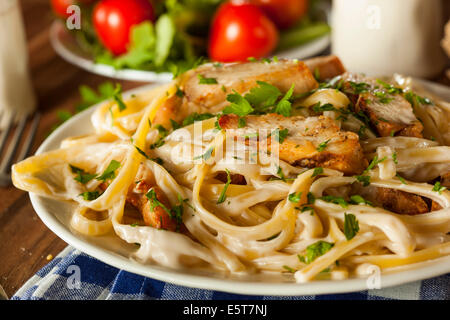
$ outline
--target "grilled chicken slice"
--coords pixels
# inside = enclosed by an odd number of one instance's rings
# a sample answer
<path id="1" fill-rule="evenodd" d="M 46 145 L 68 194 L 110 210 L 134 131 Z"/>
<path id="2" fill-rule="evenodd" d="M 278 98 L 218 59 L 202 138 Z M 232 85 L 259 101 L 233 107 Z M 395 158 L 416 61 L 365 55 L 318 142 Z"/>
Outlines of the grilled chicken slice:
<path id="1" fill-rule="evenodd" d="M 129 188 L 126 201 L 140 212 L 145 223 L 145 225 L 159 229 L 163 229 L 173 231 L 177 231 L 177 221 L 170 216 L 166 209 L 170 210 L 171 206 L 169 201 L 164 193 L 155 183 L 153 176 L 146 167 L 141 164 L 136 178 L 138 181 L 132 184 Z M 154 191 L 156 199 L 166 208 L 159 205 L 154 206 L 153 211 L 149 200 L 145 195 L 152 189 Z"/>
<path id="2" fill-rule="evenodd" d="M 186 73 L 181 81 L 181 86 L 187 103 L 206 108 L 211 112 L 220 112 L 227 103 L 226 99 L 227 95 L 235 91 L 241 94 L 247 93 L 250 89 L 257 86 L 257 81 L 263 81 L 275 86 L 282 92 L 287 92 L 294 83 L 294 95 L 307 92 L 318 87 L 318 83 L 314 78 L 311 72 L 303 62 L 290 60 L 280 60 L 277 62 L 253 62 L 229 64 L 220 65 L 206 64 L 199 67 Z M 218 83 L 206 84 L 201 84 L 199 79 L 210 79 L 209 81 Z"/>
<path id="3" fill-rule="evenodd" d="M 304 62 L 309 69 L 315 76 L 320 81 L 324 81 L 333 78 L 346 72 L 345 68 L 342 63 L 338 57 L 333 55 L 327 56 L 322 56 L 304 60 Z"/>
<path id="4" fill-rule="evenodd" d="M 429 212 L 430 209 L 427 203 L 421 196 L 409 193 L 399 190 L 378 187 L 377 192 L 376 201 L 378 202 L 386 209 L 399 214 L 415 215 Z"/>
<path id="5" fill-rule="evenodd" d="M 389 93 L 384 86 L 378 83 L 376 79 L 366 77 L 349 73 L 345 73 L 342 78 L 344 81 L 343 89 L 353 103 L 354 111 L 358 113 L 362 111 L 369 119 L 372 125 L 377 131 L 380 136 L 406 136 L 422 138 L 423 126 L 414 114 L 411 104 L 399 93 Z"/>
<path id="6" fill-rule="evenodd" d="M 258 116 L 245 116 L 246 126 L 239 129 L 239 117 L 233 114 L 228 114 L 219 118 L 219 125 L 224 129 L 235 129 L 231 134 L 238 136 L 244 136 L 250 133 L 262 133 L 261 129 L 266 131 L 263 133 L 268 135 L 267 142 L 269 151 L 272 149 L 270 136 L 278 129 L 285 131 L 287 128 L 287 136 L 283 139 L 279 145 L 279 158 L 295 166 L 299 166 L 311 168 L 318 167 L 324 167 L 338 170 L 343 172 L 348 175 L 361 173 L 368 165 L 367 161 L 364 157 L 362 149 L 359 143 L 358 135 L 352 132 L 341 131 L 334 120 L 323 116 L 305 118 L 301 116 L 286 117 L 276 114 L 270 114 Z M 262 139 L 260 134 L 259 141 Z"/>

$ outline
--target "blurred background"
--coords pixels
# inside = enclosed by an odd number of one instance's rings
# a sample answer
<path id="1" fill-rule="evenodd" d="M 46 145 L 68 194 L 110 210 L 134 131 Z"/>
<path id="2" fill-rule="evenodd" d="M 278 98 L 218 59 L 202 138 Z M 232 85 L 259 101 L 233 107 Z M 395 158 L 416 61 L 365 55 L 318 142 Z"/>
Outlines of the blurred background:
<path id="1" fill-rule="evenodd" d="M 0 282 L 9 296 L 32 275 L 67 245 L 43 225 L 34 213 L 27 194 L 10 186 L 9 169 L 12 163 L 34 151 L 51 132 L 74 115 L 99 102 L 111 97 L 118 86 L 124 91 L 148 83 L 162 83 L 188 69 L 205 61 L 228 62 L 258 59 L 302 58 L 333 53 L 338 55 L 349 70 L 377 74 L 390 74 L 397 72 L 427 79 L 450 86 L 449 58 L 450 54 L 450 0 L 273 0 L 224 1 L 218 0 L 0 0 L 0 166 L 0 243 Z"/>

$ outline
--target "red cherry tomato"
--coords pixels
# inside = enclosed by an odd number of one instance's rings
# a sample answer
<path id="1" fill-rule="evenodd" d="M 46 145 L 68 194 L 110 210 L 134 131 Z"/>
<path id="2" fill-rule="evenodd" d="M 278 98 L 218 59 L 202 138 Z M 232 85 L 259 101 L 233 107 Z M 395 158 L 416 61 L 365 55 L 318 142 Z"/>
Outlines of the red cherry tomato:
<path id="1" fill-rule="evenodd" d="M 115 55 L 119 55 L 125 53 L 129 44 L 130 32 L 131 27 L 146 20 L 155 21 L 155 16 L 154 9 L 149 0 L 102 0 L 95 6 L 93 14 L 93 23 L 98 36 L 103 45 Z"/>
<path id="2" fill-rule="evenodd" d="M 291 27 L 305 15 L 308 9 L 308 0 L 251 0 L 251 2 L 259 6 L 266 14 L 272 21 L 274 21 L 278 28 L 285 29 Z"/>
<path id="3" fill-rule="evenodd" d="M 244 2 L 235 2 L 231 1 L 225 3 L 220 6 L 213 19 L 210 34 L 208 51 L 209 55 L 212 60 L 225 62 L 240 61 L 245 61 L 248 57 L 260 58 L 270 54 L 272 50 L 276 47 L 278 40 L 278 32 L 275 26 L 256 5 Z"/>
<path id="4" fill-rule="evenodd" d="M 56 15 L 62 18 L 66 18 L 70 16 L 67 12 L 67 8 L 71 5 L 75 4 L 75 0 L 51 0 L 51 5 L 53 10 Z"/>
<path id="5" fill-rule="evenodd" d="M 67 8 L 71 5 L 80 3 L 87 4 L 91 3 L 96 0 L 50 0 L 51 5 L 53 10 L 56 15 L 62 18 L 67 18 L 71 15 L 67 12 Z"/>

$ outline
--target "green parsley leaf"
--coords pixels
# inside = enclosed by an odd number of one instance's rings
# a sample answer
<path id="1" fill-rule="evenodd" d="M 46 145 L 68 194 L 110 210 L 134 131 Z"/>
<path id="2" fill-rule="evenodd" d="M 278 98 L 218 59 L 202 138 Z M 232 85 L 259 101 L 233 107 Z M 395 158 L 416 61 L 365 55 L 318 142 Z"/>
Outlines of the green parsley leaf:
<path id="1" fill-rule="evenodd" d="M 315 197 L 313 193 L 309 192 L 308 191 L 307 198 L 307 203 L 310 204 L 314 204 L 316 198 Z"/>
<path id="2" fill-rule="evenodd" d="M 187 117 L 183 120 L 182 125 L 183 127 L 186 126 L 193 124 L 194 122 L 201 121 L 209 119 L 213 117 L 215 117 L 216 116 L 210 113 L 202 113 L 200 114 L 195 112 L 193 113 L 192 113 Z"/>
<path id="3" fill-rule="evenodd" d="M 355 216 L 356 215 L 344 213 L 345 218 L 344 223 L 344 233 L 347 240 L 351 240 L 358 233 L 359 229 L 359 223 Z"/>
<path id="4" fill-rule="evenodd" d="M 354 204 L 366 204 L 372 206 L 374 205 L 369 201 L 364 199 L 362 196 L 358 195 L 352 195 L 350 198 L 350 202 Z"/>
<path id="5" fill-rule="evenodd" d="M 291 273 L 295 273 L 296 271 L 296 270 L 286 265 L 283 265 L 283 268 L 289 272 Z"/>
<path id="6" fill-rule="evenodd" d="M 227 99 L 231 104 L 224 108 L 223 111 L 224 114 L 235 114 L 241 117 L 243 117 L 249 114 L 254 111 L 254 110 L 248 101 L 238 93 L 235 90 L 233 94 L 231 94 L 227 95 Z"/>
<path id="7" fill-rule="evenodd" d="M 393 162 L 396 164 L 398 164 L 397 156 L 397 152 L 394 152 L 392 155 Z"/>
<path id="8" fill-rule="evenodd" d="M 93 179 L 98 175 L 96 174 L 90 174 L 86 173 L 83 169 L 76 167 L 72 165 L 69 165 L 71 169 L 72 173 L 74 173 L 78 175 L 73 179 L 83 184 L 85 184 Z"/>
<path id="9" fill-rule="evenodd" d="M 82 196 L 84 200 L 88 201 L 92 201 L 98 198 L 100 195 L 99 191 L 87 191 L 80 194 L 80 196 Z"/>
<path id="10" fill-rule="evenodd" d="M 114 100 L 117 104 L 120 111 L 122 111 L 126 109 L 127 108 L 122 98 L 122 88 L 120 84 L 116 84 L 116 86 L 113 94 L 113 98 Z"/>
<path id="11" fill-rule="evenodd" d="M 321 240 L 317 242 L 310 245 L 306 248 L 306 252 L 305 256 L 301 256 L 299 255 L 298 257 L 300 261 L 308 264 L 312 262 L 317 258 L 323 255 L 329 251 L 330 250 L 331 250 L 335 243 L 331 243 Z"/>
<path id="12" fill-rule="evenodd" d="M 157 196 L 155 191 L 152 187 L 145 195 L 149 201 L 150 206 L 150 210 L 153 211 L 156 207 L 160 207 L 168 214 L 170 218 L 173 218 L 172 212 L 162 203 L 157 199 Z"/>
<path id="13" fill-rule="evenodd" d="M 402 177 L 397 173 L 396 176 L 401 182 L 403 184 L 407 184 L 405 179 Z"/>
<path id="14" fill-rule="evenodd" d="M 289 194 L 288 196 L 288 200 L 294 203 L 298 203 L 301 199 L 302 192 L 294 193 L 296 192 Z"/>
<path id="15" fill-rule="evenodd" d="M 280 90 L 276 87 L 272 85 L 262 81 L 257 81 L 258 86 L 253 88 L 245 95 L 245 99 L 253 106 L 260 111 L 264 111 L 266 107 L 272 106 L 276 103 L 277 99 L 281 96 Z"/>
<path id="16" fill-rule="evenodd" d="M 275 112 L 282 115 L 286 117 L 288 117 L 291 115 L 292 105 L 290 101 L 294 91 L 294 84 L 292 84 L 292 85 L 288 91 L 285 95 L 278 103 L 275 109 Z"/>
<path id="17" fill-rule="evenodd" d="M 102 174 L 98 177 L 96 179 L 104 182 L 109 179 L 114 179 L 116 175 L 115 176 L 115 172 L 120 166 L 120 162 L 119 162 L 115 160 L 111 160 L 110 164 L 108 166 Z"/>
<path id="18" fill-rule="evenodd" d="M 194 157 L 194 160 L 200 159 L 204 159 L 202 160 L 207 161 L 210 157 L 211 159 L 212 152 L 214 151 L 214 147 L 211 147 L 202 155 Z"/>
<path id="19" fill-rule="evenodd" d="M 362 175 L 357 175 L 359 176 L 355 176 L 356 180 L 362 183 L 364 187 L 365 186 L 371 185 L 370 184 L 370 176 Z"/>
<path id="20" fill-rule="evenodd" d="M 217 80 L 215 79 L 217 78 L 205 78 L 203 75 L 199 74 L 197 76 L 199 80 L 199 84 L 208 84 L 206 85 L 214 84 L 218 84 Z"/>
<path id="21" fill-rule="evenodd" d="M 315 177 L 323 173 L 324 171 L 322 167 L 316 167 L 313 172 L 312 176 L 310 177 Z"/>
<path id="22" fill-rule="evenodd" d="M 341 207 L 346 208 L 348 207 L 348 204 L 343 197 L 338 197 L 330 195 L 326 195 L 328 196 L 322 196 L 320 199 L 324 201 L 340 205 Z"/>
<path id="23" fill-rule="evenodd" d="M 149 159 L 149 156 L 141 149 L 135 145 L 134 146 L 138 152 L 146 158 Z"/>
<path id="24" fill-rule="evenodd" d="M 327 145 L 331 139 L 328 140 L 323 142 L 318 145 L 317 150 L 317 151 L 321 152 L 325 150 L 324 149 L 328 146 Z"/>
<path id="25" fill-rule="evenodd" d="M 434 185 L 432 191 L 439 192 L 437 193 L 442 194 L 442 191 L 445 191 L 447 189 L 444 185 L 443 187 L 439 181 L 437 181 Z"/>
<path id="26" fill-rule="evenodd" d="M 225 201 L 226 197 L 226 192 L 228 188 L 228 187 L 231 183 L 231 178 L 230 171 L 227 169 L 225 169 L 227 176 L 227 182 L 225 184 L 217 201 L 217 204 L 223 203 Z"/>
<path id="27" fill-rule="evenodd" d="M 280 130 L 277 128 L 269 135 L 273 135 L 275 140 L 281 144 L 286 138 L 288 134 L 288 129 L 284 129 Z"/>

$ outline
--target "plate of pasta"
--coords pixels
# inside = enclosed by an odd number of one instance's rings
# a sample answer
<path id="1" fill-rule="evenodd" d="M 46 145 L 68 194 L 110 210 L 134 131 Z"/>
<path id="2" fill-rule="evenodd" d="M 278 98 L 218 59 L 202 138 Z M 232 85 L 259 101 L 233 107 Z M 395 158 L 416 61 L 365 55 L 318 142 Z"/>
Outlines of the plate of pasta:
<path id="1" fill-rule="evenodd" d="M 166 85 L 150 85 L 125 93 L 78 114 L 51 134 L 35 155 L 12 166 L 12 176 L 15 187 L 29 192 L 35 210 L 46 225 L 67 243 L 108 264 L 138 274 L 180 285 L 245 294 L 296 295 L 346 292 L 392 286 L 444 274 L 450 271 L 450 134 L 450 90 L 446 87 L 395 74 L 387 77 L 374 77 L 348 72 L 335 55 L 302 60 L 275 59 L 228 64 L 208 63 L 188 71 Z"/>

